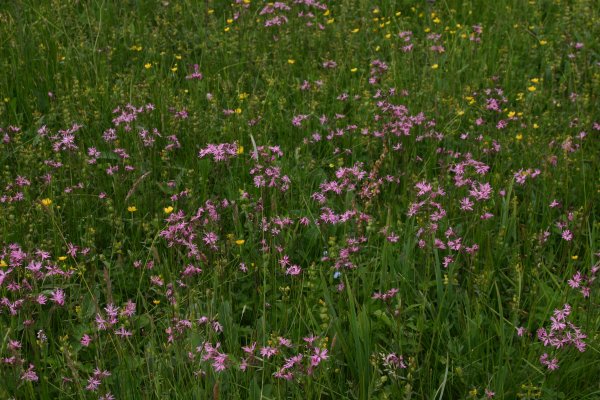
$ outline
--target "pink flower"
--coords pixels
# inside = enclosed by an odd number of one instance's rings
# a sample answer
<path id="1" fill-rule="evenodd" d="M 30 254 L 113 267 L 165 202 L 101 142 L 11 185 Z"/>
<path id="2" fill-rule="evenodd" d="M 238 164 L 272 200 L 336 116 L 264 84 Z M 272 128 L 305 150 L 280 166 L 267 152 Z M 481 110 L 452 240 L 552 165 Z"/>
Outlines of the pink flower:
<path id="1" fill-rule="evenodd" d="M 301 268 L 297 265 L 293 265 L 286 269 L 286 275 L 290 275 L 294 276 L 298 275 L 302 272 Z"/>
<path id="2" fill-rule="evenodd" d="M 268 358 L 270 358 L 276 354 L 277 354 L 278 350 L 278 349 L 273 347 L 267 346 L 263 347 L 262 347 L 260 351 L 261 356 Z"/>
<path id="3" fill-rule="evenodd" d="M 52 295 L 51 300 L 57 304 L 61 306 L 63 306 L 65 303 L 65 294 L 63 290 L 61 289 L 57 289 L 51 293 L 53 294 Z"/>
<path id="4" fill-rule="evenodd" d="M 21 374 L 21 380 L 25 381 L 29 381 L 36 382 L 39 380 L 38 376 L 34 370 L 35 366 L 33 364 L 29 364 L 29 368 Z"/>
<path id="5" fill-rule="evenodd" d="M 316 347 L 314 349 L 314 353 L 311 357 L 311 366 L 315 366 L 319 365 L 322 361 L 328 359 L 328 353 L 327 349 L 323 349 Z"/>
<path id="6" fill-rule="evenodd" d="M 85 388 L 86 390 L 91 391 L 96 391 L 100 385 L 101 383 L 100 379 L 97 378 L 93 376 L 88 379 L 88 384 Z"/>
<path id="7" fill-rule="evenodd" d="M 80 342 L 84 347 L 88 347 L 91 342 L 91 337 L 89 336 L 90 335 L 84 334 Z"/>
<path id="8" fill-rule="evenodd" d="M 566 241 L 571 241 L 573 239 L 573 235 L 571 231 L 567 229 L 562 232 L 562 238 Z"/>

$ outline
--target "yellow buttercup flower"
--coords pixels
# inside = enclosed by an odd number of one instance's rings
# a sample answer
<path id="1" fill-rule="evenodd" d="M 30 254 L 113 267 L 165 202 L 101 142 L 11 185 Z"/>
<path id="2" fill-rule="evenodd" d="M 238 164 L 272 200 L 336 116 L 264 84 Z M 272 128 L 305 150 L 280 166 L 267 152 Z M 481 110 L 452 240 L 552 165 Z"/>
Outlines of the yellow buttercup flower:
<path id="1" fill-rule="evenodd" d="M 50 206 L 52 204 L 52 200 L 48 198 L 45 198 L 41 200 L 41 204 L 46 207 Z"/>
<path id="2" fill-rule="evenodd" d="M 130 206 L 127 208 L 128 212 L 133 213 L 137 211 L 137 208 L 134 206 Z"/>
<path id="3" fill-rule="evenodd" d="M 245 240 L 243 239 L 239 239 L 235 241 L 236 244 L 240 246 L 244 244 L 245 242 Z"/>
<path id="4" fill-rule="evenodd" d="M 144 66 L 145 69 L 150 69 L 152 67 L 152 63 L 146 63 Z"/>
<path id="5" fill-rule="evenodd" d="M 172 206 L 168 206 L 163 209 L 165 214 L 169 214 L 173 212 L 174 208 Z"/>

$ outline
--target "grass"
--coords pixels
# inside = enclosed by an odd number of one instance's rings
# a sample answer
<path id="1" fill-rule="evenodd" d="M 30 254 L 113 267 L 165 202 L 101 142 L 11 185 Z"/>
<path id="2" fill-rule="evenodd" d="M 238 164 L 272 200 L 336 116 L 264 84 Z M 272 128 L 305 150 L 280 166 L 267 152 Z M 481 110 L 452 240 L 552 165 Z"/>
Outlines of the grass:
<path id="1" fill-rule="evenodd" d="M 592 0 L 335 2 L 183 1 L 23 1 L 0 5 L 0 380 L 0 398 L 251 398 L 441 399 L 446 398 L 593 399 L 600 394 L 598 356 L 600 212 L 600 114 L 597 109 L 600 81 L 600 11 Z"/>

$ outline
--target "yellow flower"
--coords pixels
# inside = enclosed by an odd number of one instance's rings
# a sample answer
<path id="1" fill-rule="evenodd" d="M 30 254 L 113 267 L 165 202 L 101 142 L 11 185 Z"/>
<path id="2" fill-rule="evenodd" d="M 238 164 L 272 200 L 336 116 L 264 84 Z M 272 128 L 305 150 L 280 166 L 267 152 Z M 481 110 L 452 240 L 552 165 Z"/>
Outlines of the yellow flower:
<path id="1" fill-rule="evenodd" d="M 536 123 L 534 123 L 533 126 L 534 129 L 538 129 L 539 127 L 540 126 Z"/>
<path id="2" fill-rule="evenodd" d="M 530 80 L 532 83 L 536 83 L 535 84 L 539 83 L 539 78 L 533 78 Z"/>
<path id="3" fill-rule="evenodd" d="M 295 62 L 295 60 L 293 59 L 289 59 L 287 60 L 288 64 L 294 64 Z"/>
<path id="4" fill-rule="evenodd" d="M 157 300 L 153 300 L 153 304 L 157 305 L 160 304 L 160 300 L 156 299 Z"/>
<path id="5" fill-rule="evenodd" d="M 179 69 L 178 68 L 175 64 L 175 66 L 170 69 L 172 70 L 170 71 L 175 72 Z"/>
<path id="6" fill-rule="evenodd" d="M 226 23 L 229 24 L 233 23 L 233 19 L 228 19 L 227 18 Z"/>
<path id="7" fill-rule="evenodd" d="M 137 208 L 134 206 L 130 206 L 127 208 L 128 212 L 133 213 L 137 211 Z"/>
<path id="8" fill-rule="evenodd" d="M 442 21 L 438 18 L 440 17 L 435 17 L 437 18 L 433 19 L 433 22 L 436 24 L 438 24 Z"/>
<path id="9" fill-rule="evenodd" d="M 350 70 L 352 73 L 357 72 L 358 68 L 353 68 Z"/>
<path id="10" fill-rule="evenodd" d="M 243 239 L 239 239 L 235 241 L 236 244 L 240 246 L 244 244 L 245 242 L 245 240 Z"/>
<path id="11" fill-rule="evenodd" d="M 45 198 L 41 200 L 41 204 L 46 207 L 50 206 L 52 204 L 52 200 L 49 198 Z"/>
<path id="12" fill-rule="evenodd" d="M 145 69 L 150 69 L 152 67 L 152 63 L 146 63 L 144 66 Z"/>
<path id="13" fill-rule="evenodd" d="M 237 154 L 240 155 L 238 154 L 243 154 L 244 152 L 244 148 L 243 146 L 239 146 L 237 150 Z"/>
<path id="14" fill-rule="evenodd" d="M 177 60 L 181 60 L 182 58 L 182 56 L 180 55 L 175 55 L 175 57 Z"/>
<path id="15" fill-rule="evenodd" d="M 434 69 L 434 70 L 439 68 L 439 65 L 438 64 L 434 64 L 430 67 L 433 69 Z"/>
<path id="16" fill-rule="evenodd" d="M 577 260 L 578 259 L 578 255 L 574 255 L 570 258 L 572 258 L 572 260 Z"/>
<path id="17" fill-rule="evenodd" d="M 223 29 L 225 30 L 223 31 L 228 32 L 230 29 L 230 27 L 227 27 Z"/>
<path id="18" fill-rule="evenodd" d="M 60 261 L 65 261 L 67 258 L 67 256 L 59 256 L 58 259 Z"/>
<path id="19" fill-rule="evenodd" d="M 539 43 L 542 47 L 543 46 L 547 44 L 547 41 L 545 40 L 540 40 Z"/>
<path id="20" fill-rule="evenodd" d="M 169 206 L 164 208 L 164 212 L 165 214 L 169 214 L 173 212 L 174 208 L 171 206 Z"/>
<path id="21" fill-rule="evenodd" d="M 516 114 L 516 112 L 515 111 L 511 111 L 509 112 L 508 113 L 508 118 L 513 118 Z"/>
<path id="22" fill-rule="evenodd" d="M 330 10 L 328 9 L 322 14 L 325 16 L 329 16 L 330 14 Z"/>
<path id="23" fill-rule="evenodd" d="M 242 109 L 240 108 L 236 108 L 235 111 L 236 114 L 240 114 L 242 113 Z"/>
<path id="24" fill-rule="evenodd" d="M 329 19 L 327 19 L 326 23 L 329 24 L 330 24 L 334 23 L 335 19 L 333 18 Z"/>
<path id="25" fill-rule="evenodd" d="M 244 92 L 238 95 L 239 100 L 244 100 L 249 97 L 249 94 Z"/>
<path id="26" fill-rule="evenodd" d="M 354 28 L 356 29 L 351 30 L 351 33 L 358 33 L 360 29 L 358 28 Z"/>
<path id="27" fill-rule="evenodd" d="M 535 92 L 536 90 L 536 86 L 532 85 L 530 86 L 526 89 L 530 92 Z"/>
<path id="28" fill-rule="evenodd" d="M 4 260 L 0 260 L 0 267 L 3 268 L 7 266 L 8 265 Z"/>
<path id="29" fill-rule="evenodd" d="M 515 137 L 517 141 L 519 141 L 523 139 L 523 137 L 522 133 L 518 133 Z"/>

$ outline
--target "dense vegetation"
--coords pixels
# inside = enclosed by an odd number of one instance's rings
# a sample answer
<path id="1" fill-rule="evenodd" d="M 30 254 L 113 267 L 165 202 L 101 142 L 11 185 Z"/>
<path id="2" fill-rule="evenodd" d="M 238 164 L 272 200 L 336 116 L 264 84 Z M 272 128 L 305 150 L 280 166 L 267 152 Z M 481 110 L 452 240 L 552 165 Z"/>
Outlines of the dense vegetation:
<path id="1" fill-rule="evenodd" d="M 600 8 L 596 0 L 334 1 L 298 0 L 270 3 L 255 0 L 139 1 L 21 0 L 0 3 L 0 398 L 201 399 L 342 399 L 464 399 L 567 399 L 600 397 L 600 287 L 596 280 L 600 266 Z"/>

